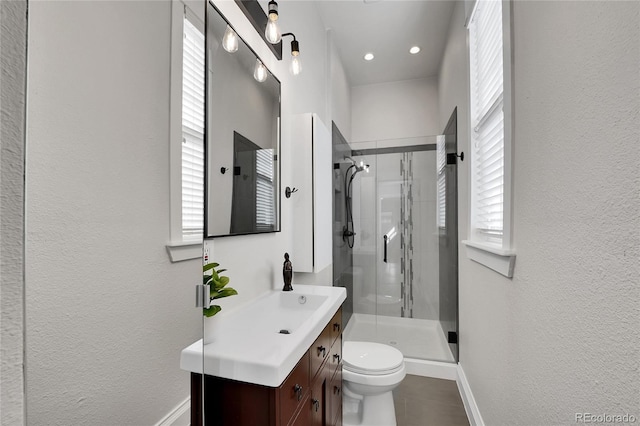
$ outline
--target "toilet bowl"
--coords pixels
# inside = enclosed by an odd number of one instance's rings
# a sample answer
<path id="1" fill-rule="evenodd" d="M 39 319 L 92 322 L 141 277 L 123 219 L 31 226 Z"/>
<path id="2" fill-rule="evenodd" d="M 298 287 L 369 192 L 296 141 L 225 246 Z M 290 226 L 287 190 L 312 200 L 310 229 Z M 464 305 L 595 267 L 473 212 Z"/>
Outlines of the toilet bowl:
<path id="1" fill-rule="evenodd" d="M 403 355 L 399 350 L 387 345 L 370 342 L 346 341 L 343 345 L 343 367 L 342 371 L 343 383 L 343 426 L 396 426 L 396 421 L 392 390 L 398 386 L 406 375 Z"/>

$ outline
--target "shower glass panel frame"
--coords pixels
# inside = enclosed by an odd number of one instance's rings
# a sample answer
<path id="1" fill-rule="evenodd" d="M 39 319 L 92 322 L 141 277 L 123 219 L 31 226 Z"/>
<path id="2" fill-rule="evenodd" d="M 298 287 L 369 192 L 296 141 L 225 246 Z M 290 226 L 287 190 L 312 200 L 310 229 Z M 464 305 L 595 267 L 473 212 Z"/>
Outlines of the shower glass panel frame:
<path id="1" fill-rule="evenodd" d="M 437 141 L 444 142 L 444 137 L 433 136 L 428 137 L 359 143 L 351 143 L 351 157 L 345 161 L 369 166 L 369 171 L 357 174 L 351 183 L 350 199 L 353 216 L 353 316 L 348 328 L 346 340 L 360 340 L 384 343 L 398 348 L 406 358 L 451 362 L 457 362 L 457 348 L 450 348 L 448 332 L 452 325 L 457 329 L 457 321 L 443 328 L 441 318 L 441 258 L 442 228 L 439 223 Z M 444 307 L 450 313 L 453 308 L 457 320 L 457 289 L 455 306 Z"/>

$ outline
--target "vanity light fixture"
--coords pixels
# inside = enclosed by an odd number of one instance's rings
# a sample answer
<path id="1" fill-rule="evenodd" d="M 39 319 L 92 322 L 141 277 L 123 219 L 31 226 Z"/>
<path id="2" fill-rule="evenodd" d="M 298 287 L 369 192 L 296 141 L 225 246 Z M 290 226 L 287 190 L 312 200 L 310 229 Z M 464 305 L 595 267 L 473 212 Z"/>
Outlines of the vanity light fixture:
<path id="1" fill-rule="evenodd" d="M 265 30 L 265 39 L 272 44 L 279 44 L 284 36 L 292 36 L 293 40 L 291 43 L 291 50 L 292 60 L 290 66 L 290 72 L 295 76 L 301 73 L 302 69 L 302 66 L 300 58 L 300 54 L 299 43 L 293 33 L 286 33 L 282 34 L 277 24 L 278 16 L 278 3 L 274 0 L 270 0 L 268 4 L 269 10 L 267 24 Z"/>
<path id="2" fill-rule="evenodd" d="M 301 73 L 302 69 L 302 66 L 300 58 L 300 54 L 299 43 L 293 33 L 284 33 L 281 37 L 289 36 L 293 37 L 291 44 L 291 52 L 292 58 L 290 66 L 290 70 L 291 74 L 295 76 Z"/>
<path id="3" fill-rule="evenodd" d="M 222 43 L 223 47 L 227 52 L 232 53 L 236 52 L 238 49 L 238 37 L 234 30 L 233 30 L 228 24 L 223 37 Z"/>
<path id="4" fill-rule="evenodd" d="M 409 49 L 409 53 L 414 55 L 420 52 L 421 50 L 422 49 L 418 46 L 414 46 Z"/>
<path id="5" fill-rule="evenodd" d="M 364 60 L 369 61 L 373 60 L 374 58 L 374 54 L 372 53 L 366 53 L 364 56 Z"/>
<path id="6" fill-rule="evenodd" d="M 267 70 L 266 68 L 260 60 L 261 59 L 256 59 L 256 62 L 253 75 L 255 80 L 259 82 L 263 82 L 266 81 L 267 77 Z"/>
<path id="7" fill-rule="evenodd" d="M 277 26 L 278 14 L 278 5 L 276 1 L 272 0 L 268 4 L 269 11 L 268 14 L 268 19 L 265 31 L 265 38 L 272 44 L 278 44 L 281 40 L 282 36 L 278 24 Z"/>

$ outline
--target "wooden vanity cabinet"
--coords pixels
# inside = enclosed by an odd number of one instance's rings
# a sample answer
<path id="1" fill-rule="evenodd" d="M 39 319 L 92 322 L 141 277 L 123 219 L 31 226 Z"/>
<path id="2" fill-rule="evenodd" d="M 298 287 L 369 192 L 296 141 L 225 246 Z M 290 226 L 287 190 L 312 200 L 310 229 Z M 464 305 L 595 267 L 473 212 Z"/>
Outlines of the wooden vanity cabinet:
<path id="1" fill-rule="evenodd" d="M 204 376 L 204 394 L 206 410 L 205 426 L 219 425 L 224 426 L 331 426 L 342 425 L 342 316 L 340 308 L 279 388 L 275 388 L 195 373 L 191 374 L 191 425 L 202 425 L 202 381 Z"/>

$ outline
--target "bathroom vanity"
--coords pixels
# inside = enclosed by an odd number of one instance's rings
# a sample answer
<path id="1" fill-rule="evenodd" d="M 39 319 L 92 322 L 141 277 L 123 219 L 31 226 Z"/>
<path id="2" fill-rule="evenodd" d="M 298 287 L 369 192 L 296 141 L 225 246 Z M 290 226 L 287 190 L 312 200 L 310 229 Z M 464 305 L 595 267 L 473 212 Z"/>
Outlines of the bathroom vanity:
<path id="1" fill-rule="evenodd" d="M 346 296 L 346 289 L 338 287 L 298 285 L 292 292 L 272 291 L 230 315 L 220 319 L 219 333 L 210 337 L 210 342 L 197 342 L 182 351 L 181 368 L 191 371 L 191 425 L 202 425 L 202 400 L 206 408 L 205 425 L 296 426 L 342 425 L 342 315 L 341 306 Z"/>
<path id="2" fill-rule="evenodd" d="M 295 425 L 299 426 L 342 425 L 342 316 L 340 308 L 323 330 L 320 335 L 302 357 L 280 387 L 270 387 L 195 373 L 191 373 L 191 398 L 192 404 L 191 425 L 202 425 L 202 419 L 200 402 L 202 398 L 202 381 L 204 376 L 204 399 L 206 406 L 212 408 L 207 412 L 206 425 L 257 426 Z"/>

